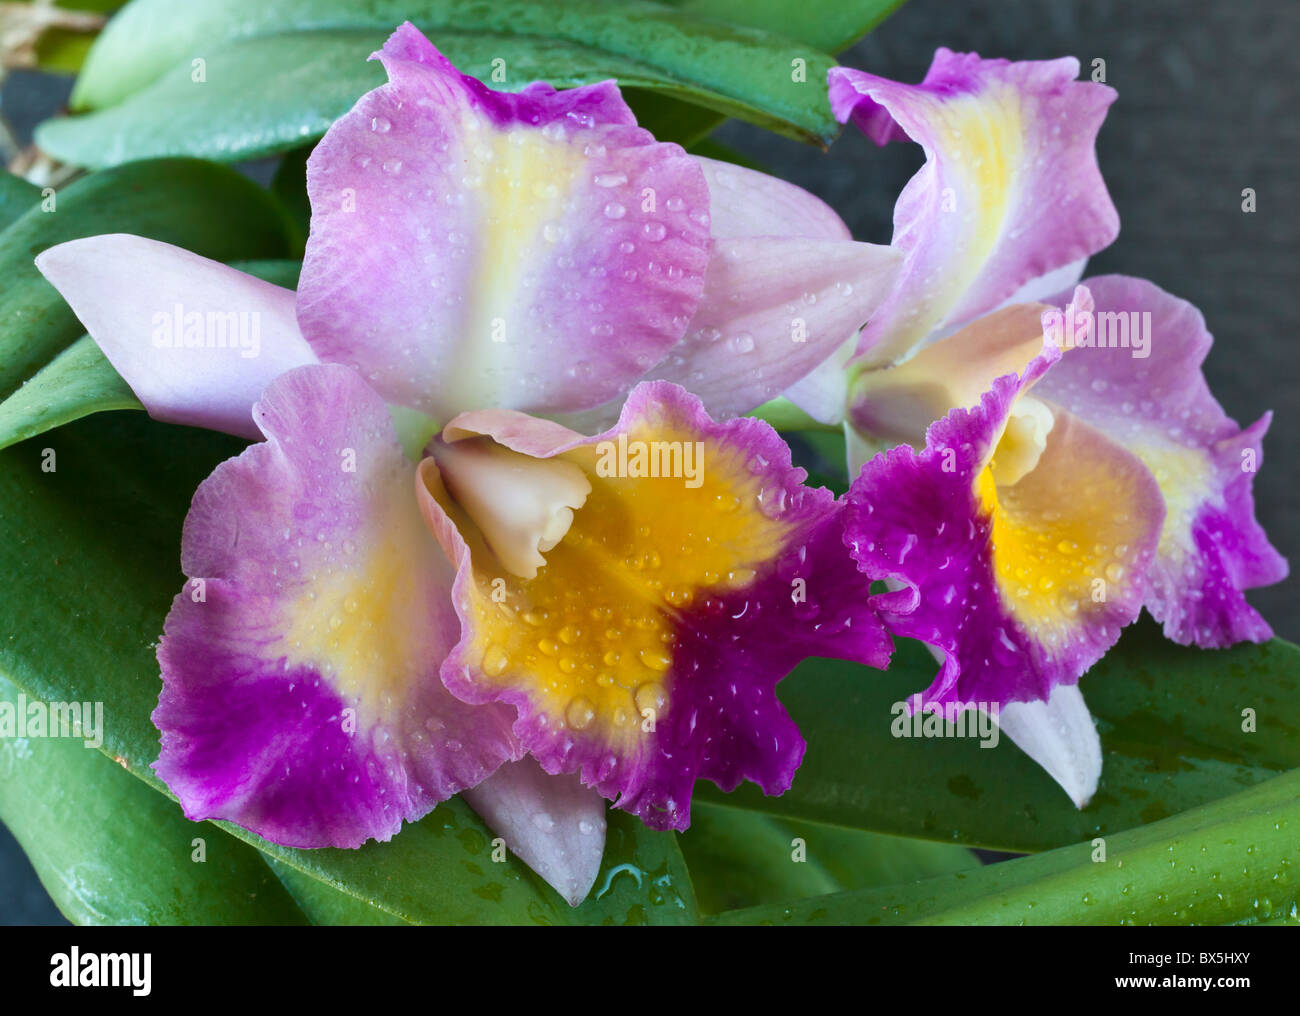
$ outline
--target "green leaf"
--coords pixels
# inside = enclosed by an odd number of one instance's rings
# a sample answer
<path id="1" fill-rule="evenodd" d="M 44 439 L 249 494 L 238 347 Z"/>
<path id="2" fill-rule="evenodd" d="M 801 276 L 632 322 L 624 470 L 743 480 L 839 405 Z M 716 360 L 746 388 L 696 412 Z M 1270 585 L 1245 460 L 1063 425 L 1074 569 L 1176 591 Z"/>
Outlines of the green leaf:
<path id="1" fill-rule="evenodd" d="M 53 73 L 74 74 L 81 68 L 96 38 L 94 33 L 72 31 L 65 29 L 52 28 L 42 33 L 35 47 L 36 66 L 41 70 Z"/>
<path id="2" fill-rule="evenodd" d="M 58 73 L 77 73 L 103 22 L 102 15 L 120 6 L 122 0 L 56 0 L 52 3 L 42 2 L 39 6 L 28 0 L 23 3 L 7 2 L 4 16 L 7 65 L 18 67 L 34 67 L 43 71 Z"/>
<path id="3" fill-rule="evenodd" d="M 833 432 L 814 430 L 798 430 L 793 432 L 785 432 L 781 435 L 790 447 L 794 464 L 805 469 L 808 475 L 805 482 L 811 486 L 825 486 L 839 496 L 845 494 L 849 486 L 845 465 L 845 440 L 842 432 Z M 772 422 L 766 414 L 759 417 Z M 756 412 L 750 415 L 761 415 Z"/>
<path id="4" fill-rule="evenodd" d="M 303 914 L 270 872 L 258 853 L 207 823 L 189 823 L 175 803 L 158 794 L 76 737 L 15 736 L 16 728 L 0 738 L 0 816 L 22 846 L 60 911 L 76 924 L 304 924 Z M 0 677 L 0 707 L 16 725 L 17 710 L 27 713 L 30 705 L 12 684 Z M 93 723 L 82 732 L 93 735 Z"/>
<path id="5" fill-rule="evenodd" d="M 89 336 L 83 336 L 43 367 L 28 381 L 0 404 L 0 449 L 93 413 L 112 410 L 144 408 Z"/>
<path id="6" fill-rule="evenodd" d="M 0 600 L 0 672 L 33 696 L 48 701 L 104 701 L 108 710 L 103 750 L 155 786 L 160 786 L 148 766 L 158 755 L 158 736 L 150 720 L 160 687 L 154 647 L 172 598 L 184 582 L 179 567 L 180 527 L 194 489 L 219 461 L 239 452 L 245 443 L 225 435 L 156 423 L 139 413 L 112 413 L 68 425 L 37 441 L 16 445 L 0 453 L 0 502 L 5 506 L 0 528 L 0 574 L 7 578 Z"/>
<path id="7" fill-rule="evenodd" d="M 539 78 L 564 87 L 617 77 L 621 84 L 660 92 L 806 140 L 825 144 L 838 132 L 826 99 L 825 76 L 833 60 L 813 47 L 764 31 L 702 19 L 642 0 L 616 0 L 580 7 L 555 0 L 372 0 L 366 4 L 345 0 L 192 0 L 180 12 L 170 0 L 138 0 L 115 17 L 90 54 L 72 99 L 74 109 L 99 112 L 46 122 L 37 133 L 38 144 L 56 157 L 80 165 L 103 166 L 152 155 L 185 154 L 235 160 L 282 151 L 318 136 L 364 92 L 383 81 L 382 68 L 364 58 L 407 18 L 422 28 L 461 69 L 499 87 L 516 88 Z M 793 80 L 797 60 L 806 71 L 806 80 Z M 492 73 L 502 67 L 504 82 Z"/>
<path id="8" fill-rule="evenodd" d="M 905 0 L 738 0 L 664 0 L 667 4 L 685 13 L 761 29 L 806 43 L 826 52 L 837 53 L 847 48 L 871 31 L 903 4 Z"/>
<path id="9" fill-rule="evenodd" d="M 286 152 L 277 167 L 270 185 L 271 192 L 278 198 L 293 222 L 301 239 L 296 245 L 295 256 L 301 258 L 306 239 L 310 230 L 311 208 L 306 185 L 306 163 L 315 145 L 304 145 Z"/>
<path id="10" fill-rule="evenodd" d="M 808 3 L 780 0 L 664 0 L 668 5 L 686 13 L 773 32 L 828 53 L 839 53 L 867 34 L 905 0 L 812 0 Z M 624 93 L 640 124 L 661 140 L 676 142 L 700 154 L 715 158 L 720 157 L 695 147 L 726 119 L 720 113 L 657 93 L 630 89 Z"/>
<path id="11" fill-rule="evenodd" d="M 256 259 L 254 260 L 238 260 L 231 262 L 231 266 L 239 270 L 255 276 L 264 281 L 286 288 L 296 290 L 303 262 L 293 259 Z"/>
<path id="12" fill-rule="evenodd" d="M 677 143 L 690 150 L 728 118 L 711 109 L 652 90 L 633 87 L 622 87 L 622 94 L 635 116 L 638 124 L 660 141 Z"/>
<path id="13" fill-rule="evenodd" d="M 38 273 L 33 260 L 40 251 L 63 241 L 105 233 L 128 232 L 175 244 L 216 260 L 286 255 L 291 231 L 277 202 L 270 194 L 227 167 L 186 159 L 137 163 L 81 179 L 59 193 L 54 211 L 35 206 L 0 233 L 0 275 L 6 282 L 0 294 L 0 398 L 5 398 L 84 333 L 81 324 L 56 290 Z"/>
<path id="14" fill-rule="evenodd" d="M 7 228 L 11 223 L 22 215 L 41 199 L 41 188 L 7 171 L 0 170 L 0 230 Z"/>
<path id="15" fill-rule="evenodd" d="M 384 926 L 406 926 L 408 922 L 381 909 L 360 898 L 339 890 L 283 862 L 267 857 L 267 863 L 302 911 L 313 925 Z"/>
<path id="16" fill-rule="evenodd" d="M 692 826 L 679 838 L 703 912 L 711 914 L 768 903 L 790 902 L 806 897 L 871 886 L 899 884 L 978 865 L 978 860 L 966 848 L 834 827 L 818 823 L 781 820 L 755 812 L 698 802 L 692 808 Z"/>
<path id="17" fill-rule="evenodd" d="M 699 911 L 690 875 L 675 833 L 650 830 L 640 820 L 625 812 L 610 810 L 607 816 L 607 840 L 600 873 L 587 900 L 571 911 L 571 923 L 610 925 L 686 925 L 698 922 Z"/>
<path id="18" fill-rule="evenodd" d="M 493 834 L 462 800 L 454 799 L 443 803 L 421 822 L 407 825 L 389 844 L 369 843 L 357 850 L 296 850 L 271 844 L 225 822 L 221 827 L 264 850 L 305 912 L 317 923 L 514 924 L 692 924 L 699 918 L 688 876 L 673 834 L 652 832 L 626 813 L 611 812 L 602 870 L 587 902 L 572 909 L 536 875 L 512 856 L 494 861 Z"/>
<path id="19" fill-rule="evenodd" d="M 53 6 L 76 11 L 76 10 L 103 13 L 111 13 L 124 5 L 125 0 L 54 0 Z"/>
<path id="20" fill-rule="evenodd" d="M 297 873 L 298 886 L 285 882 L 313 920 L 354 922 L 367 915 L 366 923 L 459 924 L 564 924 L 569 920 L 570 908 L 532 872 L 511 856 L 500 862 L 492 861 L 492 833 L 462 801 L 454 799 L 443 803 L 421 821 L 408 825 L 388 843 L 371 842 L 355 850 L 334 849 L 298 850 L 269 843 L 228 822 L 220 825 L 233 835 L 256 846 L 282 868 L 287 866 Z M 311 896 L 302 888 L 307 879 L 318 886 Z M 325 890 L 341 893 L 344 899 L 332 901 Z"/>
<path id="21" fill-rule="evenodd" d="M 1142 825 L 1220 798 L 1300 765 L 1300 730 L 1295 719 L 1300 698 L 1300 649 L 1281 640 L 1211 652 L 1183 647 L 1165 641 L 1155 625 L 1146 620 L 1132 628 L 1082 682 L 1084 696 L 1099 725 L 1104 762 L 1100 786 L 1089 807 L 1079 812 L 1049 776 L 1004 737 L 994 748 L 982 748 L 977 738 L 892 737 L 897 704 L 930 683 L 937 665 L 917 643 L 901 642 L 889 671 L 882 673 L 850 664 L 820 660 L 805 662 L 777 689 L 810 745 L 789 793 L 769 799 L 746 785 L 724 799 L 713 787 L 701 786 L 700 797 L 775 814 L 898 834 L 1015 851 L 1039 851 Z M 1254 709 L 1256 731 L 1243 731 L 1243 709 Z"/>
<path id="22" fill-rule="evenodd" d="M 194 488 L 218 461 L 238 452 L 243 443 L 222 435 L 156 423 L 138 414 L 113 414 L 72 424 L 48 435 L 39 447 L 27 442 L 0 453 L 0 501 L 6 508 L 0 527 L 0 575 L 22 576 L 21 596 L 12 583 L 0 597 L 0 671 L 32 696 L 48 701 L 103 701 L 108 705 L 102 751 L 157 790 L 165 789 L 149 767 L 158 755 L 158 735 L 150 719 L 161 685 L 153 649 L 172 597 L 183 581 L 178 565 L 181 524 Z M 272 845 L 235 826 L 221 826 L 279 863 L 350 898 L 332 903 L 322 889 L 311 897 L 288 877 L 285 884 L 314 918 L 375 912 L 375 919 L 425 923 L 690 922 L 697 916 L 689 879 L 672 834 L 652 832 L 624 814 L 612 815 L 604 869 L 591 901 L 574 911 L 519 861 L 492 862 L 489 831 L 461 801 L 451 800 L 386 844 L 372 843 L 358 850 L 295 850 Z"/>
<path id="23" fill-rule="evenodd" d="M 1179 816 L 1105 838 L 1104 845 L 1087 843 L 905 886 L 828 895 L 787 906 L 763 906 L 721 915 L 722 924 L 888 924 L 911 923 L 957 925 L 1028 924 L 1173 924 L 1284 923 L 1295 919 L 1300 891 L 1300 771 L 1293 771 Z"/>

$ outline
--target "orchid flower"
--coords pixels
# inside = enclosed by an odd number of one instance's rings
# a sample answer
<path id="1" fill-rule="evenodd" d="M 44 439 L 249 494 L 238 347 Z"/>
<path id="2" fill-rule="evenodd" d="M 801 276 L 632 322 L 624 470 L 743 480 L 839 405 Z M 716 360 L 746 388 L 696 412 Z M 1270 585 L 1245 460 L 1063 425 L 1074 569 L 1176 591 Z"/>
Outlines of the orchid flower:
<path id="1" fill-rule="evenodd" d="M 1073 290 L 1087 257 L 1115 239 L 1119 222 L 1096 165 L 1094 138 L 1115 92 L 1101 84 L 1077 81 L 1077 60 L 1013 63 L 940 50 L 921 85 L 903 85 L 843 67 L 830 71 L 830 96 L 837 119 L 853 122 L 879 143 L 910 137 L 924 146 L 927 162 L 899 196 L 893 243 L 906 253 L 899 285 L 861 334 L 856 350 L 820 369 L 788 394 L 816 416 L 847 422 L 852 476 L 845 539 L 865 576 L 891 586 L 874 600 L 892 632 L 927 642 L 942 665 L 932 685 L 912 702 L 916 708 L 996 708 L 1002 728 L 1058 781 L 1080 808 L 1092 796 L 1101 772 L 1100 742 L 1076 682 L 1145 606 L 1174 641 L 1211 648 L 1270 638 L 1271 629 L 1246 601 L 1242 591 L 1284 578 L 1287 568 L 1254 518 L 1251 489 L 1269 416 L 1243 431 L 1223 413 L 1199 371 L 1212 340 L 1194 307 L 1143 280 L 1107 275 Z"/>
<path id="2" fill-rule="evenodd" d="M 173 604 L 158 651 L 164 686 L 154 718 L 162 736 L 157 770 L 192 819 L 225 818 L 286 846 L 352 846 L 390 836 L 457 792 L 575 906 L 589 891 L 602 858 L 605 796 L 656 828 L 685 828 L 695 779 L 785 791 L 802 756 L 804 742 L 772 691 L 804 655 L 840 655 L 884 666 L 891 643 L 870 606 L 839 594 L 861 581 L 840 546 L 840 508 L 828 491 L 806 489 L 778 435 L 758 419 L 733 419 L 804 376 L 868 319 L 898 275 L 898 252 L 852 241 L 836 215 L 810 194 L 758 173 L 697 159 L 641 131 L 612 81 L 559 93 L 539 82 L 511 95 L 462 75 L 409 23 L 378 52 L 390 78 L 332 126 L 307 163 L 312 226 L 296 294 L 165 244 L 120 234 L 74 241 L 46 250 L 37 261 L 154 418 L 264 439 L 218 467 L 197 491 L 183 530 L 182 567 L 189 580 Z M 246 310 L 258 323 L 258 347 L 212 340 L 209 323 Z M 618 422 L 594 438 L 529 413 L 592 422 L 614 413 Z M 791 597 L 812 561 L 822 562 L 810 595 Z M 159 319 L 184 323 L 160 341 Z"/>

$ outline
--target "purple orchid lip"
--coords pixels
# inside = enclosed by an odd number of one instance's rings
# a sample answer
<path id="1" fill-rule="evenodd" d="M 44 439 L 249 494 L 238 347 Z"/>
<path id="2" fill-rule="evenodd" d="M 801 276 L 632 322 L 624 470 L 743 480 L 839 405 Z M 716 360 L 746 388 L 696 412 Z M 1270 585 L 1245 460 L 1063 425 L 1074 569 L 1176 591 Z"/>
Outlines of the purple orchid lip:
<path id="1" fill-rule="evenodd" d="M 581 773 L 582 781 L 655 828 L 686 828 L 693 784 L 704 777 L 730 790 L 747 778 L 774 794 L 786 790 L 803 754 L 804 742 L 774 694 L 775 685 L 805 655 L 840 655 L 884 667 L 892 646 L 871 609 L 842 593 L 863 584 L 839 545 L 839 506 L 829 491 L 805 489 L 782 441 L 768 425 L 751 419 L 714 423 L 696 398 L 665 382 L 638 386 L 613 429 L 591 438 L 507 410 L 464 414 L 445 428 L 443 442 L 492 442 L 509 453 L 583 469 L 589 490 L 565 534 L 535 574 L 510 572 L 448 492 L 463 480 L 444 484 L 441 452 L 422 463 L 419 490 L 428 523 L 459 567 L 454 595 L 464 634 L 443 668 L 443 681 L 465 702 L 507 702 L 519 712 L 514 734 L 548 773 Z M 680 472 L 661 471 L 653 455 L 637 467 L 636 456 L 657 444 L 670 449 Z M 446 464 L 459 471 L 466 460 L 452 457 Z"/>
<path id="2" fill-rule="evenodd" d="M 875 601 L 892 633 L 919 638 L 938 650 L 941 667 L 921 706 L 991 702 L 1011 704 L 1011 729 L 1081 805 L 1095 788 L 1101 760 L 1095 734 L 1080 696 L 1065 693 L 1146 606 L 1175 641 L 1213 647 L 1271 638 L 1271 629 L 1244 599 L 1244 590 L 1284 578 L 1288 568 L 1254 519 L 1251 490 L 1268 416 L 1244 431 L 1226 416 L 1209 391 L 1199 368 L 1212 341 L 1194 307 L 1141 280 L 1110 275 L 1042 303 L 1004 308 L 934 342 L 900 365 L 859 375 L 854 391 L 853 421 L 887 438 L 909 442 L 866 463 L 849 496 L 844 539 L 865 575 L 895 586 Z M 1036 328 L 1042 353 L 1027 362 Z"/>
<path id="3" fill-rule="evenodd" d="M 1163 512 L 1158 488 L 1139 460 L 1066 412 L 1050 413 L 1047 432 L 1015 429 L 1026 402 L 1034 406 L 1032 424 L 1042 404 L 1025 392 L 1048 375 L 1062 354 L 1049 345 L 1020 373 L 999 377 L 973 408 L 956 408 L 929 428 L 921 452 L 904 445 L 867 463 L 850 491 L 844 539 L 867 578 L 899 582 L 902 588 L 876 598 L 888 627 L 897 634 L 915 637 L 943 651 L 942 668 L 921 704 L 1045 701 L 1057 685 L 1071 684 L 1112 645 L 1141 608 L 1145 569 L 1153 556 Z M 1027 468 L 1007 471 L 1006 459 L 1026 443 L 1039 445 Z M 960 348 L 963 332 L 944 341 Z"/>

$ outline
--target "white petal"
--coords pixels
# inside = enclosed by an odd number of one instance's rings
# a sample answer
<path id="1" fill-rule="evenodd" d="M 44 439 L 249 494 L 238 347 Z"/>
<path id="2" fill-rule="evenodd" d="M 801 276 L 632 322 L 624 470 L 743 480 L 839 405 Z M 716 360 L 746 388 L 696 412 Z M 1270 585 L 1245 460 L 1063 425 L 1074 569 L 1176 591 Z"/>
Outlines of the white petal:
<path id="1" fill-rule="evenodd" d="M 1000 728 L 1031 758 L 1045 769 L 1067 793 L 1078 808 L 1084 808 L 1097 789 L 1102 766 L 1101 745 L 1094 722 L 1077 685 L 1062 685 L 1055 688 L 1047 702 L 1013 703 L 1002 707 L 998 721 Z"/>
<path id="2" fill-rule="evenodd" d="M 250 410 L 268 383 L 291 368 L 317 361 L 296 326 L 295 293 L 171 245 L 128 234 L 109 234 L 71 241 L 51 247 L 36 258 L 36 266 L 61 293 L 111 363 L 154 418 L 259 438 Z"/>
<path id="3" fill-rule="evenodd" d="M 770 175 L 728 163 L 701 157 L 694 157 L 704 171 L 710 197 L 710 232 L 714 239 L 767 236 L 836 240 L 852 239 L 848 227 L 826 203 L 798 186 Z"/>
<path id="4" fill-rule="evenodd" d="M 577 774 L 555 776 L 545 773 L 530 756 L 520 761 L 502 765 L 492 776 L 461 796 L 506 843 L 506 847 L 554 887 L 573 907 L 584 900 L 597 878 L 603 854 L 606 828 L 604 798 L 581 784 Z"/>

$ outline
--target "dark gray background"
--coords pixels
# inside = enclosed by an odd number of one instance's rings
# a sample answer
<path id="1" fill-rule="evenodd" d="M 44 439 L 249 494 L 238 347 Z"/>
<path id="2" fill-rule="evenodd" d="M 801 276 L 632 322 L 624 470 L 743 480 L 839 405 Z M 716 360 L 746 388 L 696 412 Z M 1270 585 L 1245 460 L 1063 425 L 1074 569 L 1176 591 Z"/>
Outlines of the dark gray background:
<path id="1" fill-rule="evenodd" d="M 912 0 L 840 62 L 904 81 L 920 81 L 937 45 L 1019 60 L 1075 55 L 1087 70 L 1098 56 L 1106 61 L 1107 82 L 1121 93 L 1100 134 L 1101 166 L 1122 221 L 1118 243 L 1092 260 L 1089 274 L 1116 272 L 1142 276 L 1198 304 L 1217 340 L 1205 368 L 1211 385 L 1230 415 L 1245 424 L 1270 407 L 1277 412 L 1256 486 L 1259 518 L 1286 557 L 1300 561 L 1300 460 L 1294 445 L 1300 375 L 1296 211 L 1300 179 L 1297 60 L 1300 43 L 1300 4 L 1292 0 Z M 920 162 L 919 148 L 897 144 L 881 150 L 848 129 L 828 154 L 737 124 L 728 124 L 718 138 L 816 193 L 838 210 L 860 240 L 889 242 L 894 198 Z M 61 922 L 16 844 L 0 828 L 0 925 Z M 20 74 L 4 90 L 5 113 L 21 128 L 49 114 L 64 94 Z M 1300 606 L 1292 579 L 1250 597 L 1283 637 L 1300 640 Z M 1246 186 L 1257 191 L 1258 213 L 1243 214 L 1240 194 Z"/>

